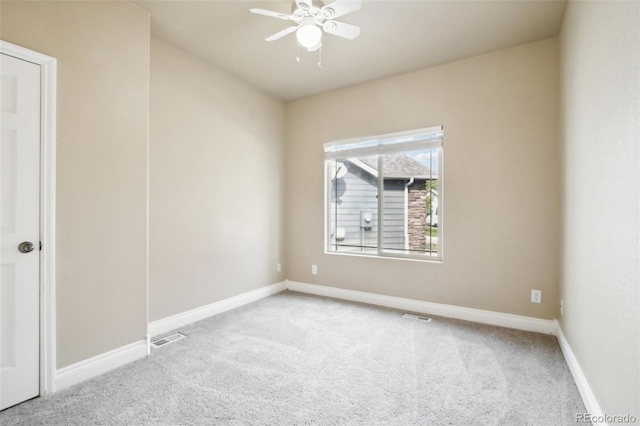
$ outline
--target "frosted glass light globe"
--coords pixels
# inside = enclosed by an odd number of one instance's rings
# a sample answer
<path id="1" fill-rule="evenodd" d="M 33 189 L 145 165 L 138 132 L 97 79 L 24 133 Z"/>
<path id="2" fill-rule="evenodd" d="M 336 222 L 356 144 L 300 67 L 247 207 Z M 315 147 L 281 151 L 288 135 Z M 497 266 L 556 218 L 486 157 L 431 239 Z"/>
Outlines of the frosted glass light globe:
<path id="1" fill-rule="evenodd" d="M 322 36 L 322 30 L 318 26 L 311 24 L 307 24 L 309 25 L 304 25 L 298 29 L 296 33 L 296 37 L 300 45 L 305 48 L 310 49 L 316 46 L 320 43 Z"/>

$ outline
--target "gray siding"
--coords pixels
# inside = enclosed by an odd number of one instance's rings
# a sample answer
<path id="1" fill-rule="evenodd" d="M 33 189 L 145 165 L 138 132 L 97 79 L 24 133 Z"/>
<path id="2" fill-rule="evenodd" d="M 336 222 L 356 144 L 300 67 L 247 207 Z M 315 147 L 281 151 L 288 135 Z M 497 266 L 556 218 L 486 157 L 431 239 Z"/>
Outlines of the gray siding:
<path id="1" fill-rule="evenodd" d="M 389 249 L 405 249 L 405 180 L 386 180 L 384 186 L 384 199 L 383 197 L 384 208 L 383 247 Z"/>
<path id="2" fill-rule="evenodd" d="M 377 211 L 377 181 L 375 177 L 350 163 L 345 161 L 348 170 L 347 174 L 333 183 L 332 188 L 333 199 L 337 193 L 337 202 L 332 203 L 330 215 L 334 236 L 339 228 L 343 228 L 345 232 L 345 239 L 336 242 L 334 237 L 331 243 L 337 243 L 339 251 L 350 251 L 359 252 L 376 251 L 377 243 L 378 216 Z M 404 183 L 401 179 L 393 181 L 385 182 L 384 203 L 385 212 L 384 225 L 384 242 L 385 248 L 392 248 L 403 249 L 405 245 L 405 214 Z M 361 217 L 363 210 L 372 213 L 371 229 L 365 229 L 361 227 Z M 372 247 L 372 249 L 362 249 L 361 246 Z"/>

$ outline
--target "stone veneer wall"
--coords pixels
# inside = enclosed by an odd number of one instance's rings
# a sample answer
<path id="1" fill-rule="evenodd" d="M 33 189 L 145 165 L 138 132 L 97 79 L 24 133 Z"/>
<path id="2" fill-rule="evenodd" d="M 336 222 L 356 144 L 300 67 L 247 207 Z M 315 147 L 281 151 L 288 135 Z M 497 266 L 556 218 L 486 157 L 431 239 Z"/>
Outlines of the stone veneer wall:
<path id="1" fill-rule="evenodd" d="M 426 237 L 425 233 L 427 214 L 425 206 L 427 194 L 424 181 L 419 181 L 408 187 L 408 211 L 407 215 L 409 247 L 410 250 L 424 250 L 426 242 Z"/>

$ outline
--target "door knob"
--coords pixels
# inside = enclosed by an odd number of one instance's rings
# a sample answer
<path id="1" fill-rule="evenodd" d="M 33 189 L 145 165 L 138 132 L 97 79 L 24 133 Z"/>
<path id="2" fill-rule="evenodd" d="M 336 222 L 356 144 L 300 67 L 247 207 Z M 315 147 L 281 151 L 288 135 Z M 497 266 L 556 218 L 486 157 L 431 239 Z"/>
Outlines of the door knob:
<path id="1" fill-rule="evenodd" d="M 28 253 L 34 250 L 34 247 L 32 243 L 30 242 L 22 242 L 19 246 L 18 248 L 20 252 L 24 253 Z"/>

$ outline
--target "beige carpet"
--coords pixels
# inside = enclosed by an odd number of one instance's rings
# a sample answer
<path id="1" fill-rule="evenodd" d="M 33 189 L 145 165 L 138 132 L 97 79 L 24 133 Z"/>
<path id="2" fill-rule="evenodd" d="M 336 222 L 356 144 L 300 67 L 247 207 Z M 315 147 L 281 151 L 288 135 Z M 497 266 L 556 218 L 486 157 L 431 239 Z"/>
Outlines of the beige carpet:
<path id="1" fill-rule="evenodd" d="M 305 424 L 332 425 L 575 425 L 575 413 L 585 413 L 578 391 L 554 337 L 436 317 L 430 322 L 405 319 L 399 311 L 289 292 L 285 292 L 252 304 L 179 329 L 189 337 L 152 351 L 151 356 L 48 397 L 39 398 L 0 412 L 0 424 L 101 425 L 192 425 L 196 424 L 265 425 Z"/>

